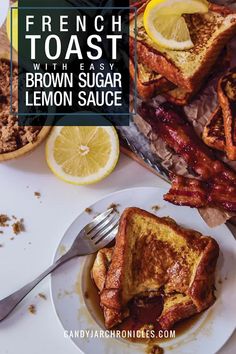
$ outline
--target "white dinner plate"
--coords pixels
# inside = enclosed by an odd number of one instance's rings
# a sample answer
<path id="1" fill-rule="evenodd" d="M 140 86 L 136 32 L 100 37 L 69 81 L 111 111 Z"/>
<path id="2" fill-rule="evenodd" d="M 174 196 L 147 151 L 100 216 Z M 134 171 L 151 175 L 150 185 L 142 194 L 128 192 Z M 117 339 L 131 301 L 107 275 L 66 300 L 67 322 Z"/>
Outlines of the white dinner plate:
<path id="1" fill-rule="evenodd" d="M 155 213 L 159 216 L 169 216 L 176 220 L 180 225 L 198 230 L 203 234 L 213 236 L 218 243 L 221 251 L 217 266 L 216 283 L 216 295 L 217 299 L 214 305 L 202 314 L 196 322 L 187 330 L 175 338 L 159 344 L 164 348 L 165 354 L 215 354 L 224 344 L 234 331 L 236 322 L 236 279 L 235 275 L 236 261 L 236 242 L 232 234 L 225 225 L 220 226 L 212 229 L 207 226 L 196 210 L 188 207 L 179 207 L 163 201 L 164 189 L 144 187 L 124 190 L 111 194 L 91 206 L 92 213 L 82 212 L 73 224 L 74 229 L 79 231 L 98 213 L 105 211 L 112 203 L 119 204 L 119 211 L 122 212 L 124 208 L 132 206 L 139 207 L 152 212 L 152 206 L 157 205 L 161 208 Z M 97 318 L 97 314 L 90 299 L 85 296 L 88 277 L 90 270 L 91 256 L 85 256 L 70 261 L 55 271 L 51 277 L 51 293 L 56 312 L 65 330 L 65 336 L 69 335 L 80 350 L 87 354 L 95 353 L 100 354 L 144 354 L 147 348 L 146 344 L 134 344 L 123 339 L 105 338 L 97 338 L 99 331 L 104 328 L 101 318 Z M 55 259 L 59 258 L 70 246 L 74 239 L 69 232 L 61 241 L 56 252 Z M 85 330 L 91 331 L 95 337 L 87 336 Z"/>

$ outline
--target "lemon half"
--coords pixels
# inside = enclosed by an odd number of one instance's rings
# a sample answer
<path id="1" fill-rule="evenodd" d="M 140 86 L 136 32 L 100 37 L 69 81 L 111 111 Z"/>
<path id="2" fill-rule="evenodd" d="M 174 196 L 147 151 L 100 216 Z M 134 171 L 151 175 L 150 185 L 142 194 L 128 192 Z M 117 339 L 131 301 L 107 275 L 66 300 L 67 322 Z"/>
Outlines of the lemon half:
<path id="1" fill-rule="evenodd" d="M 145 29 L 149 37 L 159 46 L 175 50 L 185 50 L 193 47 L 193 43 L 191 39 L 188 27 L 182 14 L 204 13 L 208 13 L 208 2 L 204 0 L 153 0 L 148 3 L 145 9 L 143 20 Z"/>
<path id="2" fill-rule="evenodd" d="M 56 176 L 69 183 L 78 184 L 78 185 L 91 184 L 100 181 L 111 173 L 117 163 L 119 155 L 119 141 L 117 133 L 114 127 L 109 126 L 101 127 L 84 127 L 76 126 L 60 127 L 58 126 L 53 128 L 46 144 L 46 159 L 49 167 Z"/>
<path id="3" fill-rule="evenodd" d="M 10 42 L 12 38 L 12 45 L 15 50 L 18 51 L 18 9 L 9 9 L 7 19 L 6 25 L 7 33 L 7 35 Z M 12 7 L 18 7 L 18 1 L 16 1 L 16 2 L 12 4 Z M 12 26 L 11 23 L 11 10 L 12 12 Z M 11 27 L 12 29 L 12 37 L 11 34 Z"/>

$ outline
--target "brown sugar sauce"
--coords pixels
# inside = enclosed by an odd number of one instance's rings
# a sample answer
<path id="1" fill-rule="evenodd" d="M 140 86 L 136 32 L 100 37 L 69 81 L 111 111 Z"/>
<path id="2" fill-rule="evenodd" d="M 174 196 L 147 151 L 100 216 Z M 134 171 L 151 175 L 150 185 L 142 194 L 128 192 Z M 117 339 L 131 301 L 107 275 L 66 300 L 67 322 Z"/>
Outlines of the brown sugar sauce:
<path id="1" fill-rule="evenodd" d="M 112 329 L 114 330 L 139 331 L 144 325 L 146 329 L 148 323 L 149 330 L 155 331 L 156 336 L 152 341 L 159 342 L 165 342 L 174 338 L 173 337 L 165 338 L 158 338 L 158 332 L 163 329 L 156 320 L 160 315 L 163 309 L 163 296 L 145 297 L 139 297 L 131 300 L 128 305 L 130 313 L 129 317 L 123 320 L 123 322 Z M 92 256 L 86 266 L 86 275 L 84 280 L 83 295 L 90 312 L 96 321 L 105 329 L 103 313 L 100 304 L 99 292 L 91 276 L 91 271 L 95 256 Z M 183 334 L 194 326 L 202 314 L 197 314 L 187 319 L 180 321 L 172 328 L 172 332 L 175 331 L 175 338 Z M 144 342 L 152 340 L 152 338 L 137 338 L 134 337 L 127 339 L 135 342 L 140 341 Z"/>

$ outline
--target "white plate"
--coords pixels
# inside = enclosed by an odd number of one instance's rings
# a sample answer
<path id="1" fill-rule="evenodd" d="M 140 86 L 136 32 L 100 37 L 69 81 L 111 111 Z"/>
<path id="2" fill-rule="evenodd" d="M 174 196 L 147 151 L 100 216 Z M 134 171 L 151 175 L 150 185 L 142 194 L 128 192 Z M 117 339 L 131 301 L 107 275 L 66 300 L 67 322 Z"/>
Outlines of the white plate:
<path id="1" fill-rule="evenodd" d="M 147 187 L 124 190 L 111 194 L 91 206 L 94 213 L 90 215 L 85 212 L 78 216 L 73 225 L 78 231 L 91 220 L 93 216 L 106 210 L 111 203 L 120 204 L 119 211 L 129 206 L 136 206 L 151 211 L 154 204 L 161 207 L 156 215 L 163 216 L 169 216 L 175 219 L 181 225 L 198 230 L 205 235 L 209 235 L 215 238 L 220 246 L 221 252 L 218 262 L 216 279 L 217 299 L 214 305 L 204 313 L 190 329 L 177 338 L 160 344 L 164 349 L 166 354 L 176 353 L 181 354 L 215 354 L 229 338 L 235 329 L 236 320 L 235 316 L 236 310 L 236 280 L 235 276 L 236 256 L 236 243 L 234 237 L 225 225 L 212 229 L 207 226 L 196 210 L 186 207 L 178 207 L 163 201 L 164 189 Z M 72 340 L 85 354 L 126 354 L 130 353 L 141 354 L 146 353 L 146 345 L 140 344 L 133 344 L 123 340 L 108 338 L 81 338 L 85 330 L 101 330 L 103 324 L 95 320 L 96 315 L 91 308 L 89 300 L 84 298 L 86 275 L 89 271 L 88 267 L 89 257 L 80 257 L 69 262 L 61 267 L 52 274 L 51 281 L 51 293 L 56 312 L 65 330 L 67 334 L 73 334 Z M 73 241 L 71 235 L 63 238 L 56 252 L 55 260 L 70 247 Z"/>

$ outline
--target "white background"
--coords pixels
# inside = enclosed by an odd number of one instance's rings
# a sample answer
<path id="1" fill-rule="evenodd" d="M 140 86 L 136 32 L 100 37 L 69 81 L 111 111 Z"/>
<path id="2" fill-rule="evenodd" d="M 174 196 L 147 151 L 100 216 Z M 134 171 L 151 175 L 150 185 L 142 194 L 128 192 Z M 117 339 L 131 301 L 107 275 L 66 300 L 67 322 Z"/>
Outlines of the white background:
<path id="1" fill-rule="evenodd" d="M 46 164 L 44 156 L 44 146 L 40 146 L 36 151 L 17 160 L 0 164 L 0 214 L 4 213 L 25 219 L 26 232 L 16 235 L 14 241 L 10 240 L 12 233 L 10 227 L 0 237 L 0 243 L 4 245 L 0 250 L 0 298 L 5 297 L 35 277 L 50 265 L 56 248 L 66 229 L 81 211 L 88 206 L 109 193 L 121 189 L 139 186 L 168 186 L 162 180 L 146 170 L 130 159 L 122 155 L 114 172 L 105 180 L 94 186 L 81 187 L 64 183 L 52 175 Z M 78 350 L 70 339 L 65 339 L 63 335 L 63 329 L 57 318 L 52 305 L 49 292 L 49 276 L 31 293 L 27 297 L 7 319 L 0 323 L 0 354 L 79 354 Z M 236 333 L 230 340 L 219 354 L 235 354 Z M 34 304 L 37 311 L 35 315 L 29 314 L 28 309 L 29 304 Z M 40 292 L 45 293 L 47 297 L 46 301 L 36 296 Z M 41 198 L 37 199 L 34 195 L 35 190 L 41 193 Z"/>

